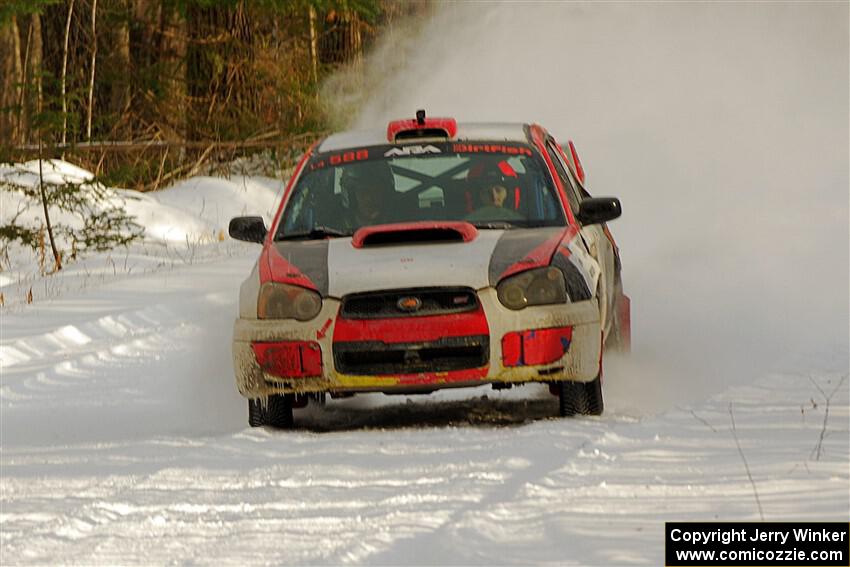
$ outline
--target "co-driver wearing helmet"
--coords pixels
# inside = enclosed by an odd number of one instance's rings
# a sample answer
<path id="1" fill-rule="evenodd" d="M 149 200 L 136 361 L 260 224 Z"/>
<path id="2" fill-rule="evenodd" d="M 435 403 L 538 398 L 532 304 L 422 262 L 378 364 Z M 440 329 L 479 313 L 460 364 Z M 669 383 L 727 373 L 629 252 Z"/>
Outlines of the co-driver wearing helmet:
<path id="1" fill-rule="evenodd" d="M 479 198 L 482 206 L 466 216 L 465 219 L 471 221 L 501 221 L 524 220 L 523 215 L 512 209 L 504 206 L 508 195 L 508 190 L 504 185 L 501 176 L 489 175 L 480 181 Z"/>

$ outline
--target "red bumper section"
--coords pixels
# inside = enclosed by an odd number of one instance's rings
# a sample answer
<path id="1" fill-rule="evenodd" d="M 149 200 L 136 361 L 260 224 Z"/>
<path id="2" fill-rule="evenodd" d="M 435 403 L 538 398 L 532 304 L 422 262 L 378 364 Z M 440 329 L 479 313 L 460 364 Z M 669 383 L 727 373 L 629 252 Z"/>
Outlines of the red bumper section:
<path id="1" fill-rule="evenodd" d="M 531 365 L 544 365 L 557 361 L 568 351 L 572 336 L 572 326 L 538 329 L 507 333 L 502 340 L 502 361 L 504 367 L 515 367 Z"/>
<path id="2" fill-rule="evenodd" d="M 337 370 L 348 375 L 387 376 L 394 379 L 398 385 L 424 385 L 453 382 L 472 382 L 484 379 L 489 371 L 489 326 L 483 310 L 479 305 L 475 310 L 455 314 L 365 319 L 349 319 L 341 317 L 336 320 L 333 336 L 334 359 Z"/>
<path id="3" fill-rule="evenodd" d="M 276 376 L 290 378 L 318 377 L 322 375 L 322 357 L 320 345 L 313 341 L 286 341 L 282 342 L 253 342 L 252 346 L 257 360 L 263 371 Z"/>
<path id="4" fill-rule="evenodd" d="M 549 364 L 557 361 L 568 351 L 572 337 L 572 327 L 556 327 L 554 328 L 536 329 L 507 333 L 502 339 L 502 363 L 505 368 Z M 257 360 L 264 372 L 284 378 L 297 378 L 318 377 L 322 375 L 322 354 L 320 345 L 314 341 L 282 341 L 278 342 L 253 342 L 252 346 Z M 487 366 L 481 368 L 458 370 L 440 373 L 440 379 L 449 381 L 458 380 L 480 379 L 487 375 Z M 408 376 L 400 376 L 402 383 L 422 383 L 437 379 L 437 373 L 426 372 Z M 398 340 L 399 336 L 397 333 L 393 338 Z"/>

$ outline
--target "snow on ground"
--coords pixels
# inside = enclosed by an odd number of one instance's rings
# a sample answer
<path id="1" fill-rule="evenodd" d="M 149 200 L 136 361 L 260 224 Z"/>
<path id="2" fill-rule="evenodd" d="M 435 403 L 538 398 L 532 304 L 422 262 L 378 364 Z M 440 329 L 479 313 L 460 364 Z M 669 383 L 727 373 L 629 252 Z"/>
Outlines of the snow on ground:
<path id="1" fill-rule="evenodd" d="M 143 237 L 129 246 L 116 248 L 110 253 L 85 255 L 77 262 L 68 262 L 60 277 L 44 277 L 37 253 L 16 245 L 10 246 L 0 264 L 0 289 L 7 307 L 20 307 L 31 290 L 34 301 L 57 297 L 69 289 L 77 290 L 97 285 L 120 275 L 131 275 L 170 268 L 242 252 L 244 247 L 231 241 L 227 233 L 229 219 L 242 214 L 261 215 L 270 224 L 276 202 L 283 189 L 283 181 L 264 177 L 233 176 L 226 178 L 193 177 L 157 192 L 145 193 L 109 187 L 102 205 L 122 207 L 144 230 Z M 0 224 L 5 224 L 16 215 L 20 224 L 36 227 L 45 225 L 40 203 L 27 200 L 21 193 L 3 188 L 0 192 Z M 59 185 L 66 183 L 81 184 L 85 191 L 94 174 L 67 162 L 53 160 L 43 162 L 44 182 Z M 37 188 L 39 181 L 38 161 L 21 164 L 0 164 L 0 182 Z M 50 212 L 52 221 L 76 227 L 81 225 L 81 218 L 52 207 Z M 46 253 L 48 270 L 52 262 L 48 245 Z M 67 258 L 68 247 L 59 242 Z M 225 242 L 220 246 L 206 246 L 217 242 Z"/>
<path id="2" fill-rule="evenodd" d="M 264 177 L 232 176 L 228 178 L 193 177 L 162 190 L 148 193 L 109 188 L 106 203 L 122 207 L 144 227 L 146 241 L 187 242 L 206 242 L 219 239 L 219 232 L 226 231 L 229 220 L 234 216 L 251 213 L 264 216 L 269 222 L 282 189 L 281 180 Z M 59 160 L 44 160 L 41 172 L 46 185 L 62 185 L 68 183 L 82 185 L 84 190 L 94 179 L 94 174 L 70 163 Z M 17 192 L 4 190 L 0 195 L 2 210 L 0 220 L 5 223 L 20 210 L 26 209 L 20 221 L 43 225 L 43 215 L 39 203 L 31 204 Z M 0 182 L 37 188 L 39 184 L 39 166 L 37 160 L 19 164 L 0 164 Z M 80 220 L 64 218 L 61 210 L 51 209 L 51 217 L 55 221 L 71 222 Z"/>
<path id="3" fill-rule="evenodd" d="M 247 428 L 245 404 L 234 390 L 228 346 L 236 286 L 253 261 L 256 248 L 247 247 L 242 255 L 112 281 L 106 286 L 68 295 L 3 316 L 2 434 L 0 540 L 4 564 L 303 564 L 307 563 L 436 564 L 661 564 L 664 520 L 759 520 L 759 502 L 766 520 L 843 520 L 848 514 L 848 389 L 839 372 L 772 374 L 700 402 L 656 413 L 635 411 L 629 398 L 644 387 L 613 371 L 607 382 L 608 411 L 603 418 L 557 419 L 555 397 L 531 386 L 500 393 L 487 390 L 398 399 L 385 397 L 331 401 L 323 408 L 300 411 L 300 428 L 292 433 Z M 732 431 L 730 409 L 754 485 L 750 483 Z M 825 426 L 826 404 L 819 389 L 832 396 Z"/>
<path id="4" fill-rule="evenodd" d="M 578 139 L 594 190 L 623 196 L 625 216 L 611 226 L 623 251 L 625 285 L 633 300 L 634 352 L 628 359 L 606 358 L 606 412 L 601 418 L 555 419 L 555 398 L 534 385 L 497 393 L 486 388 L 435 393 L 426 397 L 361 396 L 298 412 L 299 429 L 288 433 L 247 427 L 246 405 L 234 389 L 229 346 L 237 287 L 257 257 L 258 246 L 218 239 L 231 215 L 269 214 L 281 183 L 259 177 L 195 178 L 156 193 L 141 195 L 115 190 L 146 230 L 145 240 L 128 248 L 86 257 L 54 276 L 40 277 L 28 257 L 14 258 L 14 269 L 0 273 L 0 318 L 0 564 L 490 564 L 661 565 L 665 520 L 846 520 L 850 514 L 850 381 L 848 375 L 847 5 L 643 5 L 444 6 L 390 86 L 366 106 L 360 120 L 382 122 L 387 111 L 403 116 L 417 108 L 480 120 L 533 119 Z M 464 49 L 444 40 L 455 25 L 463 26 Z M 550 41 L 531 67 L 527 46 Z M 539 70 L 570 68 L 551 84 Z M 68 164 L 53 164 L 60 174 L 88 177 Z M 1 193 L 0 216 L 10 214 L 9 194 Z M 22 300 L 31 288 L 34 304 Z"/>

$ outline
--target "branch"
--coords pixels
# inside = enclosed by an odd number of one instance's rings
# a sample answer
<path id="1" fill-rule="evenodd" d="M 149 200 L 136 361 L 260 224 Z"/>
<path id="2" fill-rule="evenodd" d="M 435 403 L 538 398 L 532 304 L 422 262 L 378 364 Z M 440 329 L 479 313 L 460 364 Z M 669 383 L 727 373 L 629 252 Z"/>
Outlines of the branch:
<path id="1" fill-rule="evenodd" d="M 43 169 L 43 160 L 41 154 L 38 161 L 39 165 L 39 183 L 44 216 L 45 218 L 47 230 L 54 259 L 54 267 L 56 272 L 62 269 L 61 256 L 60 256 L 56 246 L 50 218 L 48 210 L 48 204 L 46 192 L 44 184 Z M 39 145 L 41 148 L 42 142 L 41 133 L 39 130 Z"/>
<path id="2" fill-rule="evenodd" d="M 73 147 L 74 152 L 93 151 L 135 151 L 153 148 L 166 148 L 205 149 L 213 142 L 216 147 L 227 148 L 266 148 L 295 146 L 301 143 L 310 141 L 328 134 L 324 131 L 309 132 L 274 140 L 267 139 L 279 133 L 278 131 L 274 131 L 245 140 L 184 141 L 149 140 L 129 141 L 82 142 L 74 144 L 53 144 L 50 149 L 63 150 Z M 12 147 L 12 151 L 35 154 L 38 150 L 38 144 L 33 145 L 24 145 Z"/>
<path id="3" fill-rule="evenodd" d="M 751 485 L 761 521 L 765 520 L 757 489 L 746 458 L 739 441 L 737 433 L 732 404 L 730 401 L 729 408 L 729 412 L 731 420 L 731 430 L 740 456 L 743 462 L 747 476 Z"/>
<path id="4" fill-rule="evenodd" d="M 824 418 L 818 441 L 810 454 L 810 460 L 814 455 L 814 460 L 819 461 L 823 451 L 823 443 L 826 433 L 830 404 L 831 399 L 840 388 L 848 377 L 846 373 L 828 396 L 818 383 L 809 375 L 809 379 L 819 391 L 825 400 L 825 409 Z"/>
<path id="5" fill-rule="evenodd" d="M 695 411 L 691 408 L 690 412 L 694 418 L 701 422 L 702 423 L 706 426 L 711 429 L 712 432 L 717 433 L 717 429 L 712 426 L 708 421 L 701 417 L 697 415 Z"/>

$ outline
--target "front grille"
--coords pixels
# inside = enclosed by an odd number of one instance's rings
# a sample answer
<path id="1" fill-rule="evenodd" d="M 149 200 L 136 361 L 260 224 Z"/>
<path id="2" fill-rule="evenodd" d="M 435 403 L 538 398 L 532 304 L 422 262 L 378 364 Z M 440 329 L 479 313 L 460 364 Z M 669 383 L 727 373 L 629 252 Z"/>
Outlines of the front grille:
<path id="1" fill-rule="evenodd" d="M 373 292 L 350 295 L 344 298 L 340 314 L 344 319 L 365 319 L 438 315 L 443 315 L 473 311 L 477 309 L 479 305 L 476 293 L 468 288 L 420 288 L 414 289 Z M 419 304 L 418 308 L 406 310 L 399 306 L 399 301 L 415 299 Z"/>
<path id="2" fill-rule="evenodd" d="M 485 366 L 489 360 L 489 337 L 485 335 L 459 337 L 448 337 L 436 341 L 413 343 L 387 343 L 376 341 L 341 342 L 334 344 L 333 351 L 336 370 L 342 373 L 357 375 L 372 375 L 403 374 L 423 372 L 441 372 L 474 368 Z"/>

